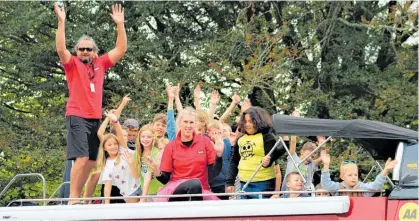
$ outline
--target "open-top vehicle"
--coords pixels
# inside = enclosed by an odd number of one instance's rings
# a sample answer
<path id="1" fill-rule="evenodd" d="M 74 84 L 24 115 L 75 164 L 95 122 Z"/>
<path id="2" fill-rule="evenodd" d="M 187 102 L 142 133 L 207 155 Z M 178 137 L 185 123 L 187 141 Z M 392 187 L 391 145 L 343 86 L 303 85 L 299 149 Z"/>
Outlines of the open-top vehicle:
<path id="1" fill-rule="evenodd" d="M 312 154 L 329 140 L 333 138 L 350 138 L 366 149 L 376 161 L 374 168 L 382 169 L 378 161 L 391 157 L 398 160 L 399 164 L 393 171 L 393 179 L 387 178 L 393 187 L 389 197 L 356 197 L 340 196 L 323 198 L 319 197 L 266 199 L 216 201 L 158 202 L 131 204 L 113 204 L 65 205 L 8 207 L 0 208 L 0 219 L 7 220 L 158 220 L 166 219 L 199 220 L 235 220 L 242 219 L 251 220 L 255 219 L 260 220 L 268 219 L 273 220 L 418 220 L 418 133 L 414 131 L 385 123 L 366 120 L 338 120 L 303 118 L 274 114 L 273 119 L 275 133 L 281 136 L 324 136 L 328 138 L 315 149 Z M 42 202 L 61 201 L 66 199 L 27 199 L 14 202 Z M 280 136 L 274 148 L 285 148 L 289 154 L 289 150 L 284 141 Z M 249 194 L 262 194 L 260 193 L 238 193 L 226 195 Z M 346 193 L 354 190 L 341 190 Z"/>

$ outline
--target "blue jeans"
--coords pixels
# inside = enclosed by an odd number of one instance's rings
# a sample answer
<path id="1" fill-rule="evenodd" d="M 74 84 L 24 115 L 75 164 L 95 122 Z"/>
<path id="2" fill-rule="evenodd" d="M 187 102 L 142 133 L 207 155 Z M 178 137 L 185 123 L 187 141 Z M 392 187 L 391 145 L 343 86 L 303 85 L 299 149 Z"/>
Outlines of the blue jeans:
<path id="1" fill-rule="evenodd" d="M 255 182 L 250 182 L 246 189 L 245 188 L 244 192 L 255 192 L 274 191 L 275 189 L 275 178 L 270 180 Z M 241 199 L 259 199 L 259 195 L 243 195 L 242 194 Z M 270 198 L 271 196 L 271 194 L 264 194 L 263 193 L 262 198 Z M 240 181 L 241 186 L 240 184 L 241 190 L 245 184 L 245 182 Z"/>

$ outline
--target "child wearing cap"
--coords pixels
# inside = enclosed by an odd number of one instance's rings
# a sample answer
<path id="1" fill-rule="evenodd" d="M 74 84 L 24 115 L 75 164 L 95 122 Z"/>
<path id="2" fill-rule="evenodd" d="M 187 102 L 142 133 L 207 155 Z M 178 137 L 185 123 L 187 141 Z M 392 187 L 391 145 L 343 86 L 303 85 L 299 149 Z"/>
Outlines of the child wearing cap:
<path id="1" fill-rule="evenodd" d="M 138 137 L 139 127 L 139 123 L 136 119 L 132 119 L 132 118 L 130 119 L 126 119 L 123 124 L 123 128 L 127 133 L 127 144 L 129 149 L 134 150 L 135 150 L 136 138 Z"/>

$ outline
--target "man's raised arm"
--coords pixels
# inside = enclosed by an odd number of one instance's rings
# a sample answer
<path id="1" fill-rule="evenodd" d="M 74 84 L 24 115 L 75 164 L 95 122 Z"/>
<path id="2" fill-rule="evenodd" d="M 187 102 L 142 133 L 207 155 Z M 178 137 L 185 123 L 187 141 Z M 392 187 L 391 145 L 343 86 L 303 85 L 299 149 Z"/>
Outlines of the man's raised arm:
<path id="1" fill-rule="evenodd" d="M 116 44 L 115 48 L 111 50 L 108 54 L 109 58 L 113 64 L 116 64 L 124 55 L 127 49 L 127 38 L 124 25 L 124 10 L 121 5 L 113 5 L 112 8 L 112 12 L 111 16 L 113 20 L 117 26 L 117 37 Z"/>
<path id="2" fill-rule="evenodd" d="M 56 35 L 56 49 L 59 56 L 62 64 L 67 64 L 71 58 L 71 53 L 66 49 L 65 38 L 65 20 L 66 16 L 64 7 L 60 8 L 57 2 L 56 2 L 54 6 L 54 8 L 58 21 L 58 29 Z"/>

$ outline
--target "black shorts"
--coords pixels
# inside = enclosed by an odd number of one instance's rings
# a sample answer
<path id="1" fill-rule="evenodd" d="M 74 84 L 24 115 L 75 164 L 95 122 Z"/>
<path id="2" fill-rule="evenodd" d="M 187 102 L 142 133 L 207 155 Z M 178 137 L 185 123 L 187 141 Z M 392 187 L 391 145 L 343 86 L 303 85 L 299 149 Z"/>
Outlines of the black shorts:
<path id="1" fill-rule="evenodd" d="M 89 157 L 89 161 L 90 160 L 96 161 L 98 153 L 100 142 L 97 134 L 100 124 L 99 119 L 87 119 L 75 116 L 66 116 L 67 141 L 67 160 L 73 160 L 80 157 Z"/>

